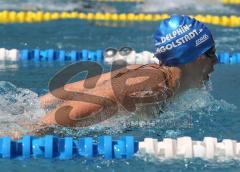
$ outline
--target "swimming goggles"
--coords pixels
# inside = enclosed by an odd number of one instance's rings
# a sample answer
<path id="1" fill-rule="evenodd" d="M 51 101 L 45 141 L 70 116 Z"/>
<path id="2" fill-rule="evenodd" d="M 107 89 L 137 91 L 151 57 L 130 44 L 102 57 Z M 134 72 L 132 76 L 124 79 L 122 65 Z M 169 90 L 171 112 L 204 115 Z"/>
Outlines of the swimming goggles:
<path id="1" fill-rule="evenodd" d="M 132 48 L 128 47 L 123 47 L 119 49 L 111 48 L 109 48 L 105 49 L 104 53 L 104 57 L 106 58 L 110 58 L 114 57 L 118 52 L 121 56 L 126 56 L 130 54 L 134 51 Z"/>
<path id="2" fill-rule="evenodd" d="M 207 57 L 213 59 L 213 60 L 217 60 L 218 62 L 218 58 L 216 54 L 216 49 L 214 45 L 213 47 L 208 50 L 204 53 Z"/>
<path id="3" fill-rule="evenodd" d="M 211 58 L 211 57 L 215 57 L 216 55 L 216 51 L 215 47 L 213 47 L 211 48 L 204 53 L 205 55 Z"/>

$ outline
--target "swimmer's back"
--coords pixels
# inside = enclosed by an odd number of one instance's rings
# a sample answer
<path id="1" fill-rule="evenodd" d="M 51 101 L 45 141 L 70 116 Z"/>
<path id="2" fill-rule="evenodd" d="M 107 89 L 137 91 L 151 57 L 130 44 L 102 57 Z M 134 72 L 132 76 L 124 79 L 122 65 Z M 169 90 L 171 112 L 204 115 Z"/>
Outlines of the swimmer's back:
<path id="1" fill-rule="evenodd" d="M 132 98 L 143 98 L 151 97 L 147 102 L 149 103 L 168 98 L 172 95 L 173 89 L 171 83 L 171 77 L 170 71 L 167 67 L 156 64 L 148 64 L 146 65 L 131 65 L 126 68 L 124 68 L 120 69 L 112 74 L 111 79 L 111 80 L 107 82 L 111 82 L 113 92 L 118 99 L 118 100 L 122 101 L 127 98 L 125 97 Z M 154 97 L 154 100 L 150 100 L 150 99 Z"/>

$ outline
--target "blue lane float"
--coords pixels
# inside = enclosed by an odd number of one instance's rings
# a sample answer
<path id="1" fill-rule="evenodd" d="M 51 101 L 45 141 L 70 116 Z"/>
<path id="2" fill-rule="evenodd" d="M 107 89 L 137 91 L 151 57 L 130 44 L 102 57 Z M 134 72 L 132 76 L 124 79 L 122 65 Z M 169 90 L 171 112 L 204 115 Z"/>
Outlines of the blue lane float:
<path id="1" fill-rule="evenodd" d="M 117 159 L 122 158 L 132 158 L 138 149 L 137 143 L 132 136 L 128 136 L 122 137 L 118 140 L 112 140 L 112 136 L 102 136 L 95 142 L 93 138 L 89 137 L 82 138 L 78 139 L 74 139 L 70 137 L 60 138 L 55 136 L 49 135 L 42 137 L 36 137 L 27 135 L 20 140 L 13 140 L 9 137 L 0 138 L 0 157 L 7 159 L 20 159 L 20 160 L 32 158 L 42 158 L 51 159 L 53 158 L 63 160 L 71 159 L 76 158 L 87 158 L 102 157 L 107 160 L 115 158 Z"/>
<path id="2" fill-rule="evenodd" d="M 240 64 L 240 53 L 234 53 L 232 54 L 228 53 L 224 52 L 226 53 L 219 53 L 218 55 L 219 63 L 224 64 Z"/>
<path id="3" fill-rule="evenodd" d="M 79 51 L 73 50 L 70 51 L 58 50 L 51 49 L 45 50 L 36 49 L 32 50 L 25 49 L 23 50 L 17 50 L 15 49 L 9 50 L 2 48 L 0 48 L 0 60 L 21 61 L 33 61 L 38 62 L 42 61 L 51 62 L 57 61 L 60 62 L 70 61 L 74 62 L 79 61 L 93 61 L 97 62 L 101 64 L 106 63 L 108 63 L 109 60 L 114 61 L 109 59 L 107 60 L 105 59 L 104 54 L 104 50 L 95 50 L 97 51 L 88 50 L 84 49 Z M 240 53 L 236 53 L 220 52 L 221 53 L 217 53 L 219 63 L 222 64 L 240 64 Z M 133 50 L 135 52 L 128 54 L 130 55 L 122 56 L 118 52 L 115 56 L 109 57 L 113 59 L 117 58 L 124 59 L 127 61 L 130 59 L 139 58 L 137 64 L 141 63 L 151 62 L 151 60 L 146 60 L 146 58 L 152 58 L 151 55 L 153 56 L 153 54 L 149 52 L 147 53 L 147 57 L 145 57 L 143 52 L 139 53 L 137 53 Z M 135 62 L 130 63 L 131 64 Z"/>
<path id="4" fill-rule="evenodd" d="M 24 60 L 43 61 L 61 61 L 59 62 L 68 61 L 95 61 L 101 63 L 105 62 L 104 61 L 103 51 L 101 50 L 92 51 L 88 50 L 75 51 L 75 50 L 70 51 L 58 50 L 49 49 L 47 50 L 41 50 L 37 49 L 31 50 L 23 49 L 25 50 L 21 50 L 19 54 L 19 60 Z"/>

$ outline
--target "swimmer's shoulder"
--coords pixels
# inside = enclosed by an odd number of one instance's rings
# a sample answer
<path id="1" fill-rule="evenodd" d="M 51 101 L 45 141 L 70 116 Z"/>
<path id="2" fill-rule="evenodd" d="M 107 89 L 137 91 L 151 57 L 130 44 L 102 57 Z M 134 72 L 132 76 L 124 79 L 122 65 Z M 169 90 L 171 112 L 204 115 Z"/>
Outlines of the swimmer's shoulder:
<path id="1" fill-rule="evenodd" d="M 166 75 L 167 71 L 164 66 L 157 64 L 147 64 L 145 65 L 130 65 L 113 72 L 111 78 L 114 79 L 121 79 L 130 77 L 130 78 L 134 76 L 139 76 L 139 77 L 143 76 L 150 75 L 152 79 L 157 80 L 159 83 L 161 80 L 165 80 L 167 79 Z"/>

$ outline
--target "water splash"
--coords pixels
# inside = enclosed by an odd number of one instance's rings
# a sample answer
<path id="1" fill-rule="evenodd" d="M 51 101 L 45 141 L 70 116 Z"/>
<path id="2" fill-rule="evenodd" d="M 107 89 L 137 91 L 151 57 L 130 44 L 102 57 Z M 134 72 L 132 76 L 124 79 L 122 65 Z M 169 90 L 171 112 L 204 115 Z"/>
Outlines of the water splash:
<path id="1" fill-rule="evenodd" d="M 200 89 L 193 89 L 189 90 L 182 95 L 167 103 L 164 108 L 158 104 L 147 106 L 143 106 L 139 107 L 136 113 L 132 113 L 120 112 L 115 116 L 98 124 L 83 128 L 69 128 L 58 126 L 53 127 L 49 134 L 69 135 L 78 137 L 83 135 L 94 136 L 101 134 L 107 134 L 114 135 L 127 132 L 136 128 L 151 128 L 152 130 L 169 129 L 165 133 L 166 136 L 180 136 L 181 131 L 172 130 L 170 125 L 176 125 L 176 123 L 180 123 L 182 125 L 188 125 L 187 120 L 190 114 L 206 116 L 211 115 L 216 112 L 231 112 L 236 110 L 236 106 L 230 104 L 223 100 L 216 100 L 210 93 L 210 83 L 207 87 Z M 45 113 L 43 109 L 41 109 L 39 100 L 37 94 L 27 89 L 19 88 L 8 82 L 0 81 L 0 121 L 1 133 L 2 135 L 9 132 L 19 131 L 23 134 L 29 132 L 29 125 L 33 125 L 38 122 L 39 118 Z M 182 122 L 184 118 L 186 123 Z"/>
<path id="2" fill-rule="evenodd" d="M 13 133 L 17 131 L 23 134 L 29 132 L 29 128 L 35 123 L 37 123 L 39 118 L 44 114 L 44 110 L 40 108 L 40 103 L 37 94 L 27 89 L 19 88 L 14 85 L 10 82 L 0 81 L 0 126 L 1 130 L 0 131 L 0 135 L 9 134 Z"/>
<path id="3" fill-rule="evenodd" d="M 205 88 L 201 88 L 203 89 L 191 89 L 179 97 L 178 97 L 173 101 L 170 104 L 164 114 L 166 114 L 170 112 L 176 113 L 180 113 L 184 115 L 185 113 L 194 112 L 197 114 L 209 114 L 213 112 L 223 111 L 230 112 L 236 110 L 236 106 L 231 104 L 230 104 L 224 100 L 218 100 L 216 99 L 211 95 L 209 90 Z M 178 116 L 181 117 L 181 116 L 182 115 Z"/>
<path id="4" fill-rule="evenodd" d="M 203 88 L 199 89 L 191 89 L 187 91 L 182 95 L 169 102 L 165 109 L 163 113 L 158 116 L 155 120 L 151 121 L 151 124 L 156 128 L 171 129 L 166 131 L 165 136 L 173 136 L 175 137 L 181 135 L 181 129 L 187 129 L 192 128 L 193 122 L 193 118 L 200 120 L 204 117 L 210 120 L 214 114 L 219 113 L 235 112 L 237 108 L 235 105 L 229 103 L 224 100 L 220 100 L 216 99 L 212 96 L 210 92 L 211 88 L 211 82 L 209 82 L 207 86 Z M 199 125 L 200 129 L 203 127 Z"/>
<path id="5" fill-rule="evenodd" d="M 210 119 L 213 114 L 223 112 L 225 113 L 234 111 L 238 108 L 234 105 L 229 103 L 224 100 L 218 100 L 213 97 L 210 92 L 211 88 L 211 83 L 208 83 L 208 85 L 201 89 L 193 89 L 189 90 L 182 95 L 167 103 L 164 108 L 158 104 L 153 105 L 147 107 L 143 106 L 138 109 L 136 113 L 132 113 L 120 112 L 115 116 L 107 120 L 89 127 L 76 129 L 62 128 L 58 128 L 61 133 L 65 132 L 72 135 L 77 136 L 87 135 L 96 136 L 100 134 L 105 134 L 114 135 L 123 133 L 134 130 L 138 128 L 144 129 L 145 128 L 153 130 L 153 134 L 154 133 L 158 132 L 158 134 L 162 131 L 161 136 L 172 137 L 176 137 L 181 135 L 181 128 L 189 128 L 190 125 L 192 125 L 192 115 L 194 115 L 201 120 L 201 116 L 208 117 Z"/>

